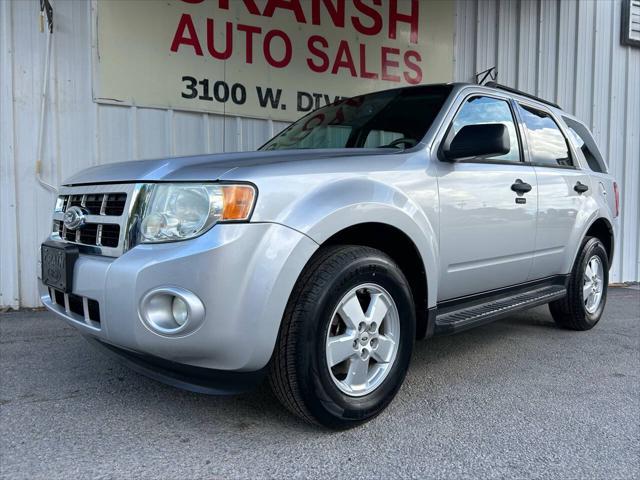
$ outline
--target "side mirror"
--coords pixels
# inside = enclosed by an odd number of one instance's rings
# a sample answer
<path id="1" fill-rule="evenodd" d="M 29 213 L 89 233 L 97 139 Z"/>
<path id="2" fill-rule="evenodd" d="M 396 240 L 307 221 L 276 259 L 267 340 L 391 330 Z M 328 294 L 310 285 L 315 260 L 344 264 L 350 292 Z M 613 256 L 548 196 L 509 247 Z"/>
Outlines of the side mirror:
<path id="1" fill-rule="evenodd" d="M 455 161 L 465 158 L 496 156 L 507 154 L 510 150 L 510 140 L 508 131 L 505 125 L 500 123 L 494 123 L 490 124 L 480 124 L 466 125 L 455 135 L 453 139 L 444 143 L 442 150 L 445 161 Z"/>

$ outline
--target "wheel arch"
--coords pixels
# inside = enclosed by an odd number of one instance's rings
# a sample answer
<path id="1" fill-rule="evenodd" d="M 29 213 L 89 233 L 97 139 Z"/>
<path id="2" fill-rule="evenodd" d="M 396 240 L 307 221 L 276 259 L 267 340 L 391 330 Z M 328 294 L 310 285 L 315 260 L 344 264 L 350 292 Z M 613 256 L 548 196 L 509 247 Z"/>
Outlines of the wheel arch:
<path id="1" fill-rule="evenodd" d="M 337 232 L 328 238 L 321 246 L 340 245 L 358 245 L 371 247 L 381 251 L 388 255 L 399 267 L 407 279 L 412 293 L 416 310 L 416 339 L 425 338 L 428 326 L 428 281 L 426 268 L 417 246 L 409 236 L 399 229 L 388 224 L 373 222 L 366 222 L 353 225 Z"/>
<path id="2" fill-rule="evenodd" d="M 615 243 L 614 242 L 614 230 L 612 225 L 605 217 L 599 217 L 591 223 L 585 233 L 584 237 L 590 236 L 598 238 L 603 244 L 607 253 L 610 267 L 613 259 Z"/>
<path id="3" fill-rule="evenodd" d="M 400 189 L 388 183 L 371 178 L 347 178 L 324 184 L 317 188 L 310 187 L 309 191 L 299 197 L 276 216 L 273 220 L 305 234 L 320 246 L 343 243 L 373 247 L 385 252 L 398 263 L 412 285 L 418 310 L 419 338 L 427 324 L 426 318 L 429 308 L 435 306 L 437 297 L 438 259 L 438 240 L 433 223 L 423 209 L 419 206 Z"/>

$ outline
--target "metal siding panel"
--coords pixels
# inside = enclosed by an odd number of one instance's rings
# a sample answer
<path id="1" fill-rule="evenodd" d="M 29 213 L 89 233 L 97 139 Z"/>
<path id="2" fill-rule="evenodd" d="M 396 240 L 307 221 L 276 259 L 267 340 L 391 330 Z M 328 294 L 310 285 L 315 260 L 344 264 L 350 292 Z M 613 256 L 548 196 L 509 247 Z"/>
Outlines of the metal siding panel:
<path id="1" fill-rule="evenodd" d="M 476 71 L 475 49 L 477 20 L 477 11 L 478 7 L 476 2 L 471 1 L 467 2 L 463 1 L 457 3 L 456 7 L 455 22 L 456 34 L 454 38 L 454 77 L 460 81 L 473 81 L 473 76 Z"/>
<path id="2" fill-rule="evenodd" d="M 207 145 L 205 143 L 205 124 L 203 123 L 201 114 L 197 113 L 175 111 L 172 125 L 173 133 L 173 137 L 175 142 L 174 155 L 189 155 L 201 153 L 206 150 Z"/>
<path id="3" fill-rule="evenodd" d="M 577 20 L 578 24 L 576 50 L 576 65 L 574 83 L 575 104 L 573 113 L 590 126 L 592 126 L 593 65 L 595 18 L 596 2 L 578 2 L 578 16 Z"/>
<path id="4" fill-rule="evenodd" d="M 166 110 L 146 108 L 137 108 L 137 122 L 138 126 L 137 130 L 138 138 L 137 143 L 138 147 L 137 151 L 138 157 L 143 159 L 167 156 L 170 154 L 170 141 L 167 137 L 167 114 Z"/>
<path id="5" fill-rule="evenodd" d="M 578 25 L 576 20 L 577 16 L 578 3 L 577 0 L 566 0 L 559 3 L 559 13 L 558 46 L 554 62 L 557 66 L 556 71 L 556 89 L 557 93 L 555 99 L 560 106 L 571 112 L 575 111 L 574 78 L 574 74 L 576 66 L 576 45 Z"/>
<path id="6" fill-rule="evenodd" d="M 600 141 L 600 145 L 607 145 L 609 131 L 608 126 L 608 104 L 610 100 L 610 81 L 609 72 L 612 56 L 612 39 L 610 34 L 613 11 L 609 3 L 601 2 L 596 4 L 594 40 L 593 81 L 592 110 L 592 132 Z"/>
<path id="7" fill-rule="evenodd" d="M 499 31 L 497 48 L 497 62 L 498 80 L 502 83 L 512 86 L 516 86 L 518 55 L 518 27 L 519 3 L 508 0 L 501 0 L 498 6 L 499 11 L 498 16 Z"/>
<path id="8" fill-rule="evenodd" d="M 130 152 L 131 148 L 132 138 L 129 119 L 131 115 L 130 109 L 124 107 L 108 105 L 99 105 L 97 112 L 97 130 L 94 134 L 98 137 L 97 146 L 97 160 L 99 164 L 111 163 L 129 159 Z M 64 158 L 60 158 L 60 161 L 64 162 Z"/>
<path id="9" fill-rule="evenodd" d="M 518 52 L 517 77 L 516 88 L 520 89 L 526 92 L 535 94 L 536 90 L 536 78 L 538 50 L 538 2 L 531 0 L 521 0 L 520 5 L 519 19 Z"/>
<path id="10" fill-rule="evenodd" d="M 208 141 L 207 152 L 216 153 L 224 152 L 224 117 L 217 115 L 207 115 Z"/>
<path id="11" fill-rule="evenodd" d="M 0 238 L 2 238 L 2 247 L 0 251 L 0 307 L 18 308 L 20 301 L 20 292 L 18 286 L 19 271 L 18 250 L 16 174 L 14 139 L 15 133 L 14 129 L 13 72 L 13 25 L 12 2 L 0 2 Z"/>
<path id="12" fill-rule="evenodd" d="M 625 122 L 626 126 L 625 167 L 624 177 L 622 181 L 622 200 L 623 204 L 622 221 L 622 242 L 621 259 L 623 260 L 619 276 L 623 280 L 633 280 L 640 281 L 640 240 L 638 235 L 640 220 L 640 85 L 640 50 L 630 47 L 626 47 L 628 65 L 627 76 L 627 110 Z"/>
<path id="13" fill-rule="evenodd" d="M 485 0 L 482 5 L 478 10 L 476 41 L 475 64 L 474 73 L 483 71 L 496 65 L 496 44 L 499 28 L 497 12 L 498 4 L 497 0 Z M 496 28 L 479 28 L 484 25 L 496 25 Z"/>
<path id="14" fill-rule="evenodd" d="M 556 99 L 556 76 L 557 64 L 556 57 L 558 45 L 558 4 L 554 2 L 544 1 L 540 3 L 539 30 L 539 50 L 537 60 L 537 94 L 545 98 Z"/>

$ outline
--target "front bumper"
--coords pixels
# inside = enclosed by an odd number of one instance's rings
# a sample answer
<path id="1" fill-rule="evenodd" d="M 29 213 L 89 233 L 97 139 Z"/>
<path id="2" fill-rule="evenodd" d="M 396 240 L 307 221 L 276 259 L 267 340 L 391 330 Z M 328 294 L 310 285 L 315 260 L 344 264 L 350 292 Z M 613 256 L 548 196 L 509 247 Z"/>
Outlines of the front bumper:
<path id="1" fill-rule="evenodd" d="M 269 361 L 274 347 L 284 309 L 298 276 L 318 245 L 305 235 L 282 225 L 270 223 L 219 224 L 202 236 L 186 241 L 162 244 L 139 245 L 117 258 L 81 254 L 74 267 L 72 291 L 75 295 L 95 300 L 99 303 L 100 324 L 91 324 L 52 301 L 49 289 L 40 281 L 41 300 L 46 307 L 85 334 L 120 351 L 155 358 L 182 365 L 229 372 L 253 372 L 263 369 Z M 162 287 L 177 287 L 191 291 L 200 298 L 205 308 L 204 320 L 196 330 L 184 335 L 162 335 L 154 332 L 143 323 L 139 313 L 140 301 L 148 291 Z"/>

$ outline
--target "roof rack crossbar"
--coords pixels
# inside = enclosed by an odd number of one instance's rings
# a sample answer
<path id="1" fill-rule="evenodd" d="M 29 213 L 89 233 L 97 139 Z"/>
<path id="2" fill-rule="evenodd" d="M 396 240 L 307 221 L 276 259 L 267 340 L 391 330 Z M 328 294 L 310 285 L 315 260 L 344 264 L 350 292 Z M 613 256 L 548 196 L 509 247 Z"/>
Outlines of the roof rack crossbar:
<path id="1" fill-rule="evenodd" d="M 511 87 L 506 86 L 493 81 L 491 81 L 484 84 L 485 86 L 502 90 L 536 100 L 545 104 L 552 106 L 556 108 L 561 109 L 559 105 L 555 103 L 536 96 Z"/>

